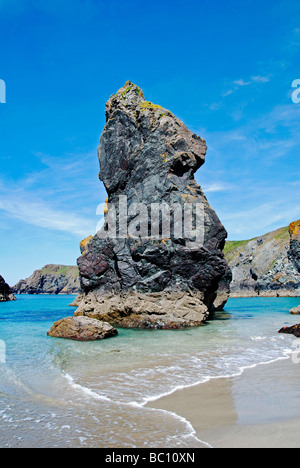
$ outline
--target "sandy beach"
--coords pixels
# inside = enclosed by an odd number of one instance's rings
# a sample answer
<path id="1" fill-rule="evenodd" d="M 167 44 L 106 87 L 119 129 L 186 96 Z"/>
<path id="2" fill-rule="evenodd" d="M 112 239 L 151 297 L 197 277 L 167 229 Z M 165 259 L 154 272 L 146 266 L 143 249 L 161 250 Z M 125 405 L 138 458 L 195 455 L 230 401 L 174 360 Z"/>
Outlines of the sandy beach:
<path id="1" fill-rule="evenodd" d="M 260 365 L 254 368 L 246 369 L 240 376 L 214 379 L 200 385 L 182 390 L 149 404 L 149 406 L 174 412 L 188 420 L 194 428 L 198 438 L 215 448 L 300 448 L 300 407 L 299 403 L 300 391 L 300 366 L 293 363 L 291 359 L 287 359 L 268 364 Z"/>

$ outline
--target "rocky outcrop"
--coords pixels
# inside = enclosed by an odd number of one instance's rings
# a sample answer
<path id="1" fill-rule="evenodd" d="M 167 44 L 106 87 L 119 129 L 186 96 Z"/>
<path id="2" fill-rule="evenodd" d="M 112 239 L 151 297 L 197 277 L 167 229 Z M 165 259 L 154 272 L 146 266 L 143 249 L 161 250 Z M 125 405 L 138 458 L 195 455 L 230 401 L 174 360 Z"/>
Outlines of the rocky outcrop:
<path id="1" fill-rule="evenodd" d="M 124 328 L 166 328 L 170 329 L 195 325 L 201 325 L 208 317 L 208 310 L 203 301 L 203 295 L 200 293 L 188 294 L 184 292 L 147 293 L 143 293 L 135 291 L 106 294 L 102 296 L 97 296 L 97 293 L 89 293 L 81 302 L 75 314 L 77 316 L 86 315 L 95 319 L 107 321 Z"/>
<path id="2" fill-rule="evenodd" d="M 250 296 L 300 296 L 300 274 L 297 267 L 299 259 L 299 220 L 289 226 L 275 231 L 248 241 L 227 242 L 225 248 L 225 256 L 233 274 L 233 280 L 231 284 L 231 297 Z"/>
<path id="3" fill-rule="evenodd" d="M 300 324 L 297 324 L 297 325 L 290 327 L 285 327 L 280 330 L 279 329 L 279 333 L 287 334 L 291 334 L 297 337 L 298 338 L 300 338 Z"/>
<path id="4" fill-rule="evenodd" d="M 69 339 L 79 341 L 91 341 L 100 340 L 116 336 L 118 334 L 117 330 L 107 323 L 97 320 L 86 317 L 68 317 L 56 322 L 55 323 L 47 334 L 52 337 Z"/>
<path id="5" fill-rule="evenodd" d="M 5 302 L 12 301 L 16 300 L 16 298 L 12 292 L 10 287 L 9 286 L 5 281 L 1 275 L 0 278 L 0 302 Z"/>
<path id="6" fill-rule="evenodd" d="M 78 294 L 80 290 L 79 272 L 77 266 L 53 265 L 47 265 L 43 268 L 35 271 L 28 279 L 19 281 L 12 289 L 17 294 Z"/>
<path id="7" fill-rule="evenodd" d="M 290 310 L 290 314 L 295 315 L 300 315 L 300 304 L 299 306 L 294 308 Z"/>
<path id="8" fill-rule="evenodd" d="M 210 206 L 201 188 L 194 179 L 194 173 L 205 163 L 206 143 L 200 136 L 193 133 L 169 111 L 145 100 L 142 90 L 128 81 L 106 104 L 106 125 L 102 134 L 98 151 L 100 166 L 100 178 L 104 183 L 107 193 L 105 226 L 96 235 L 85 240 L 81 245 L 82 255 L 78 260 L 81 284 L 83 292 L 78 301 L 79 307 L 75 314 L 96 317 L 124 327 L 173 328 L 201 324 L 208 318 L 209 311 L 222 308 L 228 297 L 231 274 L 222 252 L 227 234 L 214 211 Z M 194 224 L 187 225 L 189 209 L 194 211 Z M 169 229 L 163 223 L 170 220 Z"/>

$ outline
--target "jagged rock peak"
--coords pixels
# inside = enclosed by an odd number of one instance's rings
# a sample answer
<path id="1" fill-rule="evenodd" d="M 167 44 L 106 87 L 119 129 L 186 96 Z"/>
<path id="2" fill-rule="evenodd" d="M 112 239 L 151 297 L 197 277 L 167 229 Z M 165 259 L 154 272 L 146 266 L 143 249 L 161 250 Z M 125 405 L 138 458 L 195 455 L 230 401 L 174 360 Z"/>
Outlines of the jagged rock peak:
<path id="1" fill-rule="evenodd" d="M 146 185 L 144 179 L 159 175 L 162 187 L 168 185 L 180 191 L 185 190 L 185 194 L 193 196 L 194 187 L 188 187 L 187 180 L 194 184 L 193 175 L 204 164 L 207 148 L 205 140 L 192 132 L 178 119 L 169 110 L 145 100 L 142 90 L 128 81 L 117 93 L 110 98 L 106 106 L 106 114 L 107 122 L 100 140 L 98 151 L 100 166 L 100 178 L 103 182 L 109 195 L 113 194 L 118 196 L 120 191 L 124 192 L 126 185 L 139 186 Z M 153 192 L 151 198 L 155 198 Z"/>
<path id="2" fill-rule="evenodd" d="M 145 102 L 145 98 L 143 92 L 140 88 L 129 81 L 127 81 L 123 87 L 119 89 L 117 93 L 112 95 L 106 104 L 106 116 L 108 120 L 113 112 L 118 107 L 134 107 Z"/>

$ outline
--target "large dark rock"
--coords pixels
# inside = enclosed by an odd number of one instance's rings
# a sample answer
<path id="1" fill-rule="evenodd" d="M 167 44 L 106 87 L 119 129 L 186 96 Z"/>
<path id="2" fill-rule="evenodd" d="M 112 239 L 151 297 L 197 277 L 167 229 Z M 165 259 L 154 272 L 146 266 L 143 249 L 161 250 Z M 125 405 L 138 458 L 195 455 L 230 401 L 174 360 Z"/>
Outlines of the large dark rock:
<path id="1" fill-rule="evenodd" d="M 12 289 L 13 292 L 17 294 L 78 294 L 80 290 L 80 285 L 78 267 L 74 266 L 57 265 L 49 264 L 39 270 L 37 270 L 27 279 L 19 281 Z"/>
<path id="2" fill-rule="evenodd" d="M 206 141 L 192 132 L 168 110 L 146 101 L 140 88 L 128 82 L 106 104 L 106 125 L 102 134 L 98 151 L 100 166 L 100 175 L 108 194 L 106 228 L 109 228 L 114 206 L 117 219 L 117 238 L 111 238 L 104 228 L 95 236 L 82 243 L 82 255 L 78 261 L 82 290 L 76 315 L 87 315 L 128 327 L 144 327 L 169 328 L 201 324 L 208 316 L 210 310 L 221 309 L 227 301 L 231 277 L 231 273 L 222 253 L 227 235 L 226 231 L 208 202 L 201 188 L 194 179 L 194 173 L 205 163 Z M 171 216 L 171 229 L 165 237 L 150 238 L 152 232 L 150 226 L 151 204 L 166 203 L 169 207 L 180 206 L 184 213 L 184 206 L 201 206 L 202 221 L 197 226 L 197 234 L 204 241 L 196 244 L 192 236 L 185 231 L 181 236 L 176 229 L 182 227 L 184 219 Z M 128 209 L 128 220 L 124 223 L 118 222 Z M 137 208 L 136 204 L 146 205 L 146 212 Z M 145 235 L 141 235 L 143 229 L 147 231 Z M 126 195 L 126 205 L 122 203 Z"/>
<path id="3" fill-rule="evenodd" d="M 16 300 L 16 298 L 13 294 L 9 286 L 5 281 L 1 275 L 0 278 L 0 302 L 4 302 Z"/>
<path id="4" fill-rule="evenodd" d="M 300 338 L 300 324 L 298 324 L 291 327 L 285 327 L 280 330 L 279 329 L 279 333 L 286 334 L 291 334 L 297 337 L 298 338 Z"/>

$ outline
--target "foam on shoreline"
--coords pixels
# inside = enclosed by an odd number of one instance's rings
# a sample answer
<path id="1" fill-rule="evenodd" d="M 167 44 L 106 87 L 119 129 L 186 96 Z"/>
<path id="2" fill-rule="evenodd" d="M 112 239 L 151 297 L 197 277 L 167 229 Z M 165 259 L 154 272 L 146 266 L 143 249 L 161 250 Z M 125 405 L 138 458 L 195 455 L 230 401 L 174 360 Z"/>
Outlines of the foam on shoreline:
<path id="1" fill-rule="evenodd" d="M 208 444 L 216 448 L 300 448 L 299 432 L 300 426 L 300 408 L 294 404 L 298 400 L 300 389 L 298 393 L 300 378 L 299 373 L 287 354 L 287 356 L 265 363 L 249 366 L 238 375 L 213 378 L 203 384 L 184 389 L 152 402 L 153 407 L 163 409 L 167 411 L 175 411 L 190 422 L 198 437 L 206 440 Z M 282 380 L 280 390 L 272 396 L 272 384 L 277 385 L 278 375 Z M 246 398 L 254 392 L 253 402 Z M 287 389 L 294 394 L 292 400 L 289 393 L 285 393 Z M 244 407 L 241 403 L 241 394 L 244 399 Z M 261 367 L 267 365 L 267 370 Z M 258 381 L 261 386 L 255 386 Z"/>

